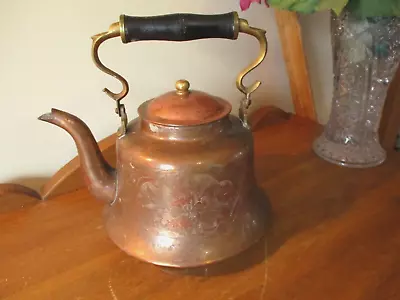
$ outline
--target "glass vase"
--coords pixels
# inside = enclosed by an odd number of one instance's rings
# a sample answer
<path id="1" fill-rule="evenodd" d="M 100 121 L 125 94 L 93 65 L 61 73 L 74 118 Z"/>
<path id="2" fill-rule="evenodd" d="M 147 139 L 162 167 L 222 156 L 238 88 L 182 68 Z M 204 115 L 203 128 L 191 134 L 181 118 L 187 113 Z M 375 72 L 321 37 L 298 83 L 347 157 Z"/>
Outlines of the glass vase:
<path id="1" fill-rule="evenodd" d="M 378 17 L 363 19 L 358 19 L 348 11 L 344 11 L 341 15 L 337 16 L 332 12 L 331 19 L 331 32 L 333 51 L 334 86 L 332 106 L 329 120 L 322 135 L 314 142 L 313 149 L 316 154 L 329 162 L 348 167 L 371 167 L 379 165 L 385 161 L 386 153 L 379 143 L 378 131 L 382 112 L 386 97 L 388 87 L 397 69 L 400 56 L 400 18 L 392 17 Z"/>

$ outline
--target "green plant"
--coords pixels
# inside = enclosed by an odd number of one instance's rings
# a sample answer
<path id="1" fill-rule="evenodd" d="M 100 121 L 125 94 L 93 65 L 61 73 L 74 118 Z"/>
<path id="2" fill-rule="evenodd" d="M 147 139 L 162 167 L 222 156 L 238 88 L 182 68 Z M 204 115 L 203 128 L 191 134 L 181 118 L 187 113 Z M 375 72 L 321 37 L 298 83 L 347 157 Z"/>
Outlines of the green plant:
<path id="1" fill-rule="evenodd" d="M 400 16 L 400 0 L 244 0 L 240 0 L 241 9 L 246 11 L 253 2 L 261 3 L 263 1 L 269 6 L 279 9 L 293 11 L 306 14 L 326 10 L 333 10 L 336 14 L 340 14 L 345 7 L 347 10 L 361 18 L 387 16 Z"/>

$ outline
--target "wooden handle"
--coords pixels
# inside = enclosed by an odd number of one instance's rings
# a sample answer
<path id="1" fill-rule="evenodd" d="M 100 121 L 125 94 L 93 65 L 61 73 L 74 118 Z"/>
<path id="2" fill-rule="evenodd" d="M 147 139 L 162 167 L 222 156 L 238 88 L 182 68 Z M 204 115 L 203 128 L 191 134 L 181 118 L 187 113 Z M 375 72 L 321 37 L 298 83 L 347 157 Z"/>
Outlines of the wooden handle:
<path id="1" fill-rule="evenodd" d="M 122 39 L 125 44 L 133 41 L 150 40 L 177 41 L 188 41 L 200 39 L 216 38 L 231 39 L 236 39 L 238 31 L 237 24 L 238 17 L 236 12 L 226 14 L 212 15 L 184 14 L 174 14 L 146 17 L 139 17 L 122 15 L 120 19 L 120 23 L 122 27 Z"/>

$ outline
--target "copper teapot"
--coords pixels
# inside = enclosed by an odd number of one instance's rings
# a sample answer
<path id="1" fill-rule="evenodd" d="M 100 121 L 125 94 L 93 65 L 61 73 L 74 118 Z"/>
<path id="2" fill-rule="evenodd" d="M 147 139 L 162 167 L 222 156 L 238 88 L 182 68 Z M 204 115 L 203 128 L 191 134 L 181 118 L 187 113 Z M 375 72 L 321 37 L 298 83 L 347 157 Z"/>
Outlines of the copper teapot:
<path id="1" fill-rule="evenodd" d="M 114 93 L 107 89 L 103 91 L 116 101 L 116 111 L 121 119 L 116 146 L 116 169 L 112 168 L 104 159 L 90 130 L 82 120 L 65 112 L 53 109 L 51 113 L 42 115 L 39 119 L 56 125 L 66 130 L 73 138 L 76 143 L 86 183 L 92 195 L 105 202 L 105 220 L 107 232 L 114 243 L 129 255 L 156 265 L 182 268 L 200 266 L 219 261 L 235 255 L 249 247 L 263 236 L 266 217 L 260 203 L 253 195 L 257 188 L 253 170 L 253 142 L 247 119 L 247 110 L 250 104 L 250 95 L 261 85 L 258 81 L 246 88 L 242 82 L 244 77 L 264 60 L 267 50 L 267 42 L 264 30 L 250 27 L 247 21 L 239 18 L 236 12 L 219 15 L 176 14 L 151 17 L 133 17 L 121 15 L 119 22 L 112 24 L 107 32 L 93 36 L 92 55 L 94 62 L 99 69 L 119 80 L 124 88 L 120 93 Z M 257 38 L 261 46 L 259 57 L 237 77 L 237 87 L 244 94 L 238 117 L 231 114 L 231 103 L 201 91 L 191 90 L 188 80 L 177 80 L 176 89 L 139 105 L 137 118 L 128 122 L 125 108 L 121 101 L 128 93 L 128 83 L 123 77 L 103 65 L 98 56 L 98 47 L 106 40 L 119 36 L 123 43 L 146 40 L 184 41 L 209 38 L 237 39 L 239 32 L 249 34 Z"/>

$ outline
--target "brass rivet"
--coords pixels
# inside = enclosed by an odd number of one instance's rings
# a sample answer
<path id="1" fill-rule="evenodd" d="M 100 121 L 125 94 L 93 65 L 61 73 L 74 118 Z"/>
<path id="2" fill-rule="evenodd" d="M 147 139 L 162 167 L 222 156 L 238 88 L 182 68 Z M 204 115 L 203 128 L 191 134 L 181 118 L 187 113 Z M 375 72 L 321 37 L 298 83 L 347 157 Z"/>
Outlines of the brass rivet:
<path id="1" fill-rule="evenodd" d="M 187 80 L 178 80 L 176 83 L 176 90 L 177 94 L 182 95 L 184 95 L 188 93 L 189 92 L 190 84 Z"/>

